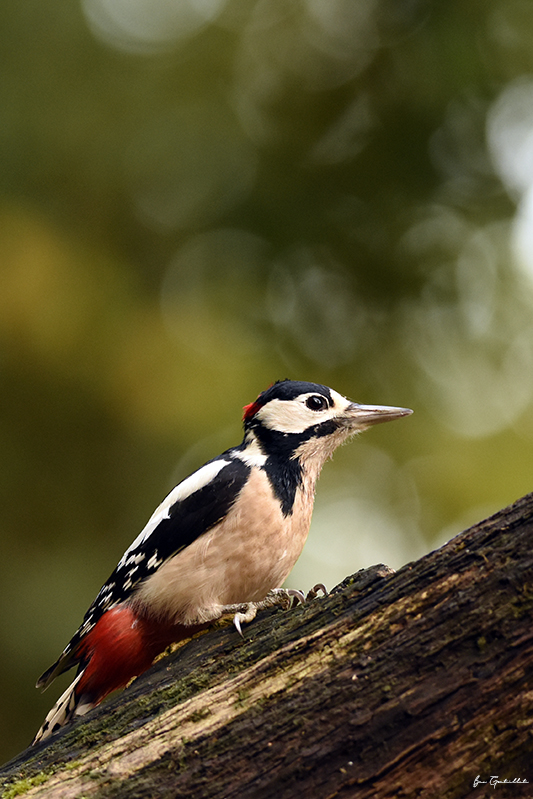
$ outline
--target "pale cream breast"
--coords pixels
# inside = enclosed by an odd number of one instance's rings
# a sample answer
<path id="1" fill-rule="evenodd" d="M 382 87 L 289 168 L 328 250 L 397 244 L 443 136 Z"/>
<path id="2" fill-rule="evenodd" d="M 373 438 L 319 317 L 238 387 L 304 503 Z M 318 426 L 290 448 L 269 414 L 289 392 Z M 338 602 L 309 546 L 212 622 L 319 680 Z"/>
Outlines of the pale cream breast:
<path id="1" fill-rule="evenodd" d="M 252 468 L 249 479 L 243 488 L 238 502 L 230 511 L 224 520 L 164 564 L 140 586 L 133 599 L 133 605 L 149 607 L 151 612 L 161 617 L 189 624 L 218 618 L 224 605 L 262 600 L 271 589 L 280 587 L 292 569 L 301 552 L 308 534 L 314 497 L 314 478 L 309 477 L 297 492 L 293 512 L 289 517 L 283 517 L 279 502 L 274 498 L 272 488 L 265 471 Z"/>

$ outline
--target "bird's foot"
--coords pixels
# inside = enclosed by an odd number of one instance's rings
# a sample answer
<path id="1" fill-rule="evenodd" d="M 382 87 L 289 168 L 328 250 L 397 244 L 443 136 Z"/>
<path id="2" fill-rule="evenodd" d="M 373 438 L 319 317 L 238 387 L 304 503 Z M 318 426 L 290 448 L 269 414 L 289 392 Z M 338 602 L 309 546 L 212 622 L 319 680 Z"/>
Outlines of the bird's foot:
<path id="1" fill-rule="evenodd" d="M 221 610 L 223 615 L 234 614 L 233 622 L 237 630 L 242 638 L 242 624 L 250 622 L 255 618 L 257 611 L 280 605 L 285 609 L 289 609 L 294 599 L 297 602 L 305 602 L 305 597 L 302 592 L 294 589 L 273 589 L 268 593 L 264 599 L 260 601 L 223 606 Z"/>
<path id="2" fill-rule="evenodd" d="M 327 596 L 327 591 L 324 585 L 318 584 L 305 595 L 302 591 L 295 589 L 287 589 L 279 588 L 270 590 L 264 599 L 256 602 L 243 603 L 223 606 L 222 611 L 223 615 L 234 614 L 233 622 L 239 634 L 243 637 L 242 628 L 242 624 L 250 622 L 255 618 L 257 611 L 266 609 L 277 606 L 281 606 L 286 610 L 290 609 L 294 604 L 303 604 L 307 601 L 314 599 L 320 590 Z"/>

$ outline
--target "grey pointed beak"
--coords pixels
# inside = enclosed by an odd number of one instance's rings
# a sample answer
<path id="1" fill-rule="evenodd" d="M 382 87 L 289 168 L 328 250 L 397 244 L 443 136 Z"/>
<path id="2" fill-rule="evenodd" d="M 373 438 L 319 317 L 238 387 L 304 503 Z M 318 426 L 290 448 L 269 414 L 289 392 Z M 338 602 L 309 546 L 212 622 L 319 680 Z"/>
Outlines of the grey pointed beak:
<path id="1" fill-rule="evenodd" d="M 358 427 L 363 428 L 384 422 L 410 415 L 414 412 L 411 409 L 391 406 L 363 405 L 355 403 L 351 403 L 346 409 L 347 418 Z"/>

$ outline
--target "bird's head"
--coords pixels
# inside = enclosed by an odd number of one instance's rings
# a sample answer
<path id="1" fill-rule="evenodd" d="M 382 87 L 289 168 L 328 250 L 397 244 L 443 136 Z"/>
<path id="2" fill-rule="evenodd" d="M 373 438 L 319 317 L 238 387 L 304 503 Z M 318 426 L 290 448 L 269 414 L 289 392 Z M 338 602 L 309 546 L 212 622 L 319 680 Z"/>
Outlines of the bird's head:
<path id="1" fill-rule="evenodd" d="M 323 385 L 299 381 L 283 380 L 275 383 L 259 395 L 255 401 L 244 408 L 245 440 L 256 439 L 265 453 L 271 455 L 279 452 L 287 456 L 302 459 L 314 457 L 322 464 L 342 442 L 351 436 L 375 424 L 403 417 L 412 413 L 411 409 L 396 407 L 358 404 L 351 401 L 335 391 Z"/>

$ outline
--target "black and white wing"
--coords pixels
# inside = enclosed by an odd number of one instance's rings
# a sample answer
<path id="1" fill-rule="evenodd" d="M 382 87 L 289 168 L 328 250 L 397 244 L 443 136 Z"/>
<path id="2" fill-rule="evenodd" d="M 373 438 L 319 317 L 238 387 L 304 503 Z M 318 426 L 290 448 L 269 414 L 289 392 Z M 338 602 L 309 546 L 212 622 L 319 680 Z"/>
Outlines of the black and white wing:
<path id="1" fill-rule="evenodd" d="M 76 663 L 75 651 L 79 643 L 91 630 L 105 612 L 128 599 L 140 583 L 156 571 L 166 561 L 208 531 L 226 516 L 237 498 L 249 475 L 250 467 L 238 456 L 236 448 L 234 455 L 232 450 L 207 463 L 176 486 L 155 511 L 142 531 L 127 550 L 87 611 L 83 621 L 56 663 L 42 675 L 37 685 L 45 686 L 60 673 Z"/>

